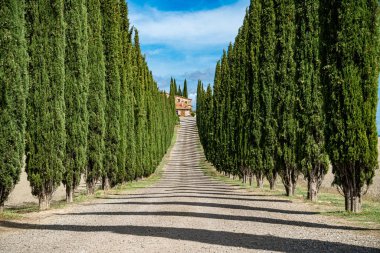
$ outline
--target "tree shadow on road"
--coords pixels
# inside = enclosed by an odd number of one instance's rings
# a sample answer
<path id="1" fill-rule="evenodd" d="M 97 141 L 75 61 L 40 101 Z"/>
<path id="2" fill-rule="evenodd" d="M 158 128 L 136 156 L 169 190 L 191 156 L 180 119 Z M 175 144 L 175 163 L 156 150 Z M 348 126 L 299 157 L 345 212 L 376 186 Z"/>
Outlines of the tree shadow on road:
<path id="1" fill-rule="evenodd" d="M 325 224 L 293 220 L 286 220 L 263 217 L 245 216 L 240 216 L 220 214 L 190 212 L 163 211 L 157 212 L 87 212 L 75 213 L 61 214 L 67 216 L 92 216 L 113 216 L 111 215 L 120 216 L 153 216 L 176 217 L 188 217 L 197 218 L 214 219 L 236 221 L 240 221 L 255 222 L 272 224 L 277 225 L 285 225 L 292 226 L 313 228 L 324 229 L 347 230 L 354 231 L 376 231 L 380 229 L 373 229 L 357 227 L 346 226 Z"/>
<path id="2" fill-rule="evenodd" d="M 238 197 L 250 197 L 246 199 L 250 199 L 260 201 L 270 202 L 287 203 L 292 203 L 292 201 L 291 200 L 283 199 L 266 199 L 261 197 L 266 197 L 268 196 L 257 194 L 240 194 L 239 192 L 233 193 L 231 194 L 227 192 L 225 193 L 217 191 L 212 191 L 208 192 L 198 191 L 198 189 L 184 189 L 186 190 L 176 191 L 171 193 L 165 192 L 161 193 L 155 192 L 157 193 L 151 192 L 153 193 L 143 193 L 121 194 L 107 194 L 111 196 L 113 195 L 118 196 L 146 196 L 161 195 L 165 196 L 166 195 L 172 196 L 174 194 L 190 194 L 209 195 L 224 196 L 229 197 L 227 196 Z"/>
<path id="3" fill-rule="evenodd" d="M 124 226 L 120 225 L 106 226 L 61 225 L 51 225 L 29 224 L 10 222 L 0 222 L 0 225 L 7 228 L 45 230 L 80 232 L 108 232 L 126 235 L 150 237 L 157 237 L 177 240 L 190 241 L 222 246 L 237 247 L 254 250 L 261 250 L 276 251 L 292 253 L 300 253 L 309 252 L 313 253 L 328 252 L 379 252 L 379 249 L 370 247 L 351 245 L 335 242 L 324 241 L 313 239 L 299 239 L 273 236 L 271 235 L 258 235 L 243 233 L 238 233 L 200 229 L 165 227 L 143 226 Z"/>
<path id="4" fill-rule="evenodd" d="M 150 195 L 145 196 L 125 197 L 119 197 L 113 199 L 125 199 L 125 200 L 132 199 L 157 199 L 178 198 L 192 198 L 205 199 L 226 200 L 244 201 L 261 202 L 285 203 L 291 203 L 291 201 L 287 200 L 282 200 L 258 198 L 249 198 L 225 197 L 213 196 L 193 195 L 173 195 L 175 194 L 168 195 L 162 194 L 162 196 L 148 196 Z M 114 198 L 97 198 L 100 199 L 112 199 Z M 198 194 L 200 193 L 196 193 L 194 194 Z"/>
<path id="5" fill-rule="evenodd" d="M 288 214 L 305 215 L 309 215 L 320 214 L 317 212 L 304 211 L 288 210 L 278 209 L 272 208 L 258 207 L 239 205 L 228 204 L 218 203 L 212 203 L 194 202 L 174 201 L 172 202 L 168 201 L 166 202 L 115 202 L 105 203 L 103 204 L 116 205 L 176 205 L 193 206 L 202 207 L 221 208 L 241 210 L 260 211 L 276 213 Z"/>

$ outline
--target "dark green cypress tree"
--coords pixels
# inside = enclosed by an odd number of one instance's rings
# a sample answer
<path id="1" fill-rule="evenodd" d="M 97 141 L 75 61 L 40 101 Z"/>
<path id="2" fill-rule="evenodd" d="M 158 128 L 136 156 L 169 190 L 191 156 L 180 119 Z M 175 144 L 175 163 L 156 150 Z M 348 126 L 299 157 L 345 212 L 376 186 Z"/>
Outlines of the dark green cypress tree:
<path id="1" fill-rule="evenodd" d="M 184 84 L 183 93 L 183 97 L 188 98 L 188 90 L 187 85 L 187 81 L 185 78 Z"/>
<path id="2" fill-rule="evenodd" d="M 379 38 L 378 13 L 379 3 L 375 0 L 350 0 L 346 1 L 321 1 L 322 37 L 323 81 L 325 88 L 327 131 L 326 129 L 327 146 L 335 177 L 334 183 L 341 189 L 345 197 L 345 207 L 347 211 L 357 212 L 361 211 L 361 202 L 362 194 L 371 183 L 378 165 L 377 158 L 377 140 L 376 117 L 379 65 Z"/>
<path id="3" fill-rule="evenodd" d="M 240 28 L 234 44 L 234 49 L 235 61 L 233 62 L 232 73 L 236 87 L 234 111 L 236 119 L 235 124 L 235 133 L 234 137 L 236 145 L 236 153 L 237 168 L 239 171 L 239 175 L 245 184 L 248 175 L 250 171 L 248 163 L 248 132 L 247 130 L 250 123 L 249 114 L 248 101 L 247 68 L 248 61 L 247 46 L 246 46 L 249 27 L 248 26 L 248 17 L 249 13 L 247 12 L 241 28 Z"/>
<path id="4" fill-rule="evenodd" d="M 323 97 L 322 83 L 320 76 L 320 46 L 319 1 L 307 0 L 296 0 L 296 19 L 297 27 L 296 56 L 297 70 L 296 75 L 298 87 L 298 99 L 297 110 L 299 125 L 299 135 L 297 149 L 297 158 L 299 165 L 308 182 L 308 200 L 317 201 L 317 194 L 322 183 L 324 176 L 328 170 L 328 157 L 325 147 Z"/>
<path id="5" fill-rule="evenodd" d="M 105 59 L 106 75 L 106 80 L 105 84 L 106 88 L 106 108 L 105 112 L 106 120 L 105 149 L 103 183 L 103 189 L 107 190 L 110 186 L 115 184 L 117 180 L 118 165 L 117 158 L 120 143 L 120 61 L 121 42 L 120 29 L 120 15 L 119 0 L 101 0 L 101 6 L 103 25 L 103 39 Z"/>
<path id="6" fill-rule="evenodd" d="M 178 85 L 178 91 L 177 89 L 178 93 L 177 95 L 179 96 L 183 96 L 183 95 L 180 85 Z"/>
<path id="7" fill-rule="evenodd" d="M 66 187 L 66 199 L 68 203 L 73 202 L 73 192 L 80 183 L 81 175 L 84 171 L 87 161 L 87 144 L 88 122 L 87 100 L 88 92 L 87 58 L 88 54 L 87 21 L 87 10 L 85 0 L 64 1 L 64 14 L 66 26 L 65 75 L 65 99 L 66 109 L 65 113 L 66 125 L 66 143 L 65 166 L 65 172 L 63 178 L 63 182 Z"/>
<path id="8" fill-rule="evenodd" d="M 136 166 L 135 161 L 136 157 L 135 142 L 135 134 L 134 127 L 135 123 L 134 112 L 134 107 L 135 101 L 133 91 L 133 76 L 132 72 L 133 68 L 132 57 L 132 46 L 131 35 L 129 31 L 128 8 L 125 2 L 123 0 L 121 1 L 122 25 L 122 35 L 123 43 L 122 41 L 123 49 L 123 71 L 125 71 L 126 82 L 123 86 L 122 90 L 125 97 L 123 99 L 124 103 L 121 105 L 123 110 L 121 110 L 124 115 L 124 124 L 121 123 L 121 128 L 124 128 L 125 136 L 126 149 L 125 154 L 125 165 L 124 170 L 126 170 L 126 180 L 130 181 L 136 178 Z"/>
<path id="9" fill-rule="evenodd" d="M 18 0 L 16 1 L 5 1 L 1 3 L 0 8 L 0 106 L 0 156 L 2 159 L 0 161 L 0 212 L 3 212 L 4 203 L 18 181 L 23 163 L 24 147 L 25 113 L 26 105 L 25 101 L 28 83 L 27 66 L 27 46 L 25 38 L 25 21 L 24 17 L 25 5 L 25 0 Z"/>
<path id="10" fill-rule="evenodd" d="M 128 115 L 128 105 L 130 102 L 129 94 L 129 90 L 128 73 L 130 65 L 127 61 L 129 57 L 128 56 L 130 50 L 129 45 L 130 42 L 129 37 L 129 28 L 128 11 L 126 3 L 124 0 L 120 0 L 120 5 L 120 42 L 122 49 L 120 52 L 120 71 L 119 69 L 120 77 L 120 121 L 120 135 L 118 157 L 117 156 L 118 165 L 116 181 L 115 183 L 123 183 L 127 178 L 127 169 L 126 165 L 127 159 L 127 141 L 128 127 L 127 129 L 128 120 L 130 120 L 130 115 Z"/>
<path id="11" fill-rule="evenodd" d="M 261 0 L 261 5 L 262 11 L 260 16 L 261 22 L 260 53 L 260 57 L 259 61 L 260 69 L 259 81 L 261 85 L 260 89 L 261 91 L 262 110 L 261 110 L 263 122 L 262 123 L 262 138 L 261 143 L 263 167 L 267 178 L 270 184 L 270 189 L 274 189 L 277 176 L 276 163 L 275 164 L 276 144 L 276 127 L 277 123 L 274 116 L 274 110 L 276 106 L 276 101 L 274 96 L 276 87 L 275 75 L 276 71 L 275 51 L 276 47 L 276 35 L 275 31 L 276 27 L 276 20 L 273 0 Z"/>
<path id="12" fill-rule="evenodd" d="M 176 88 L 176 84 L 175 86 L 174 81 L 172 77 L 171 79 L 170 86 L 169 99 L 171 106 L 172 111 L 176 112 L 175 111 L 176 109 L 175 106 L 175 102 Z"/>
<path id="13" fill-rule="evenodd" d="M 226 119 L 225 123 L 227 127 L 226 132 L 227 137 L 226 142 L 227 146 L 226 150 L 227 156 L 227 160 L 225 164 L 225 169 L 226 167 L 228 173 L 234 176 L 238 175 L 237 164 L 237 144 L 235 136 L 235 132 L 237 124 L 237 115 L 235 112 L 236 104 L 237 82 L 233 72 L 234 65 L 236 60 L 236 56 L 234 52 L 234 47 L 231 43 L 226 54 L 222 59 L 222 82 L 226 88 L 227 92 L 227 100 L 226 102 L 227 106 L 225 119 Z"/>
<path id="14" fill-rule="evenodd" d="M 136 178 L 141 178 L 144 173 L 144 136 L 146 113 L 145 109 L 144 90 L 144 72 L 142 68 L 142 59 L 140 47 L 139 37 L 137 29 L 134 29 L 133 59 L 134 67 L 133 71 L 134 75 L 134 93 L 136 101 L 135 108 L 135 122 L 136 144 Z"/>
<path id="15" fill-rule="evenodd" d="M 30 86 L 27 104 L 27 128 L 26 169 L 32 189 L 32 193 L 39 198 L 40 209 L 44 209 L 49 208 L 52 195 L 55 190 L 60 184 L 64 170 L 65 144 L 65 102 L 64 98 L 65 76 L 64 65 L 65 43 L 65 37 L 63 9 L 64 9 L 63 0 L 29 0 L 26 4 L 27 40 L 29 44 L 28 50 L 30 59 L 29 69 L 30 81 Z"/>
<path id="16" fill-rule="evenodd" d="M 177 85 L 175 77 L 173 80 L 173 84 L 175 87 L 175 95 L 178 95 Z"/>
<path id="17" fill-rule="evenodd" d="M 261 143 L 262 137 L 262 130 L 263 121 L 261 116 L 262 108 L 261 98 L 262 94 L 262 86 L 260 82 L 260 50 L 261 24 L 260 15 L 262 11 L 260 0 L 252 0 L 249 8 L 248 25 L 249 28 L 247 36 L 247 46 L 248 62 L 246 67 L 247 69 L 247 83 L 248 87 L 247 92 L 247 103 L 249 112 L 248 121 L 248 155 L 248 163 L 250 170 L 250 174 L 255 173 L 257 181 L 257 185 L 259 188 L 263 188 L 263 183 L 265 172 L 262 161 L 262 147 Z"/>
<path id="18" fill-rule="evenodd" d="M 223 95 L 224 91 L 221 87 L 220 72 L 220 61 L 218 61 L 215 71 L 215 76 L 214 80 L 213 93 L 214 93 L 213 97 L 214 119 L 213 117 L 214 123 L 213 121 L 214 127 L 213 154 L 212 161 L 214 165 L 219 172 L 223 171 L 222 167 L 223 161 L 224 156 L 219 152 L 223 151 L 223 143 L 222 139 L 224 126 L 223 125 L 223 119 L 224 107 L 225 107 L 224 103 L 224 99 Z"/>
<path id="19" fill-rule="evenodd" d="M 277 133 L 278 142 L 277 161 L 280 176 L 281 176 L 287 195 L 294 195 L 299 172 L 298 173 L 296 161 L 297 122 L 295 116 L 296 85 L 295 74 L 295 63 L 294 59 L 295 37 L 295 4 L 293 0 L 275 0 L 276 20 L 277 45 L 276 58 L 277 65 L 276 86 L 277 91 L 275 95 L 276 113 L 278 126 Z"/>
<path id="20" fill-rule="evenodd" d="M 88 101 L 87 105 L 89 118 L 87 162 L 87 178 L 86 178 L 88 193 L 90 194 L 94 194 L 96 182 L 100 179 L 103 174 L 103 165 L 105 148 L 104 144 L 105 132 L 105 108 L 106 104 L 105 81 L 105 74 L 104 49 L 102 39 L 102 21 L 100 7 L 100 0 L 87 0 L 88 20 L 88 70 L 89 84 Z"/>

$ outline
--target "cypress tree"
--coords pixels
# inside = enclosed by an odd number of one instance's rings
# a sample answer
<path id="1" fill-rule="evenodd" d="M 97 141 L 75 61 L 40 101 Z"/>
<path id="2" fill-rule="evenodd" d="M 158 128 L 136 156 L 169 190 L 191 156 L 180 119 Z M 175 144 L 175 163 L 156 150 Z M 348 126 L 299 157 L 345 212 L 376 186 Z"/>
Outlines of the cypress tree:
<path id="1" fill-rule="evenodd" d="M 24 16 L 25 0 L 18 0 L 16 1 L 4 1 L 0 6 L 0 104 L 0 157 L 3 157 L 0 161 L 0 212 L 3 212 L 4 203 L 18 181 L 23 163 L 24 147 L 25 114 L 26 106 L 25 102 L 28 82 L 27 67 L 27 46 L 25 38 L 25 21 Z"/>
<path id="2" fill-rule="evenodd" d="M 171 110 L 175 112 L 175 102 L 176 104 L 175 100 L 176 90 L 176 84 L 175 86 L 174 81 L 172 77 L 171 79 L 170 86 L 169 99 L 171 106 Z"/>
<path id="3" fill-rule="evenodd" d="M 175 77 L 173 80 L 173 84 L 175 87 L 175 95 L 178 95 L 177 85 Z"/>
<path id="4" fill-rule="evenodd" d="M 65 76 L 64 68 L 65 38 L 63 8 L 64 10 L 63 0 L 29 0 L 26 4 L 27 40 L 29 44 L 28 50 L 30 59 L 29 70 L 30 84 L 29 95 L 27 103 L 27 127 L 26 170 L 32 189 L 32 193 L 39 198 L 40 209 L 44 209 L 49 208 L 52 195 L 62 180 L 62 174 L 64 170 L 65 144 L 65 109 L 64 90 Z"/>
<path id="5" fill-rule="evenodd" d="M 183 95 L 180 85 L 178 85 L 178 94 L 176 95 L 180 96 L 184 96 Z"/>
<path id="6" fill-rule="evenodd" d="M 127 5 L 124 0 L 121 1 L 122 29 L 121 27 L 123 43 L 122 41 L 123 49 L 122 53 L 123 57 L 123 71 L 125 71 L 125 84 L 123 80 L 123 89 L 122 89 L 124 98 L 121 100 L 125 101 L 121 105 L 123 109 L 124 125 L 121 122 L 121 128 L 124 128 L 126 148 L 125 155 L 125 167 L 122 169 L 126 170 L 126 179 L 130 181 L 136 178 L 136 168 L 135 161 L 136 157 L 135 142 L 135 134 L 134 127 L 135 123 L 134 112 L 134 107 L 135 101 L 133 92 L 132 57 L 132 48 L 131 35 L 129 30 L 128 9 Z"/>
<path id="7" fill-rule="evenodd" d="M 248 101 L 247 103 L 249 112 L 249 119 L 248 123 L 249 128 L 248 137 L 248 164 L 250 168 L 250 173 L 254 172 L 257 180 L 257 185 L 259 188 L 263 188 L 263 182 L 265 174 L 264 168 L 262 162 L 262 148 L 261 144 L 262 136 L 262 126 L 263 124 L 261 115 L 262 109 L 261 97 L 262 91 L 262 87 L 260 84 L 260 48 L 261 26 L 260 14 L 262 12 L 260 0 L 252 0 L 249 9 L 248 24 L 249 30 L 247 36 L 247 52 L 248 56 L 247 71 L 247 77 L 248 93 L 247 97 Z"/>
<path id="8" fill-rule="evenodd" d="M 221 70 L 222 74 L 222 81 L 226 90 L 226 102 L 227 108 L 225 111 L 225 123 L 227 127 L 226 130 L 226 140 L 225 142 L 227 146 L 225 147 L 227 155 L 227 160 L 224 166 L 227 170 L 228 173 L 233 175 L 233 176 L 237 175 L 237 165 L 236 167 L 237 159 L 237 152 L 236 148 L 237 144 L 235 139 L 235 135 L 236 123 L 237 116 L 235 112 L 236 102 L 236 95 L 237 91 L 236 80 L 233 74 L 234 61 L 236 61 L 236 57 L 234 53 L 234 47 L 231 42 L 227 52 L 222 58 L 222 65 Z"/>
<path id="9" fill-rule="evenodd" d="M 120 42 L 121 46 L 120 55 L 120 64 L 119 68 L 120 78 L 120 129 L 120 135 L 118 155 L 117 159 L 118 163 L 116 183 L 123 183 L 127 176 L 127 169 L 126 165 L 127 157 L 127 122 L 130 117 L 127 113 L 128 113 L 129 94 L 128 93 L 128 80 L 127 78 L 129 65 L 126 61 L 128 60 L 129 40 L 129 27 L 128 12 L 126 2 L 122 0 L 120 2 Z"/>
<path id="10" fill-rule="evenodd" d="M 187 85 L 187 81 L 185 78 L 184 84 L 183 93 L 183 97 L 188 98 L 188 90 Z"/>
<path id="11" fill-rule="evenodd" d="M 145 112 L 144 89 L 144 72 L 142 68 L 142 59 L 140 47 L 139 37 L 137 29 L 134 29 L 133 59 L 134 67 L 133 74 L 134 72 L 134 93 L 136 101 L 135 107 L 135 111 L 134 115 L 135 119 L 136 146 L 136 178 L 141 178 L 144 172 L 143 163 L 144 159 L 143 154 L 144 156 L 144 135 L 146 112 Z"/>
<path id="12" fill-rule="evenodd" d="M 377 160 L 377 140 L 376 117 L 379 65 L 379 55 L 378 0 L 350 0 L 346 1 L 321 1 L 322 20 L 322 38 L 323 80 L 325 84 L 326 114 L 327 127 L 326 131 L 327 147 L 335 177 L 334 182 L 341 190 L 345 197 L 345 210 L 355 212 L 360 212 L 362 195 L 371 183 L 378 165 Z"/>
<path id="13" fill-rule="evenodd" d="M 214 82 L 213 91 L 214 95 L 213 96 L 213 103 L 214 113 L 213 122 L 214 126 L 213 155 L 213 163 L 217 170 L 221 172 L 222 168 L 223 160 L 224 156 L 220 153 L 223 149 L 222 132 L 223 134 L 223 122 L 224 104 L 224 100 L 223 96 L 224 90 L 221 89 L 220 70 L 220 61 L 218 61 L 216 66 Z"/>
<path id="14" fill-rule="evenodd" d="M 73 202 L 73 192 L 80 183 L 81 175 L 84 170 L 87 163 L 87 144 L 88 122 L 87 102 L 88 90 L 87 62 L 88 50 L 87 25 L 87 10 L 85 0 L 74 0 L 70 1 L 66 0 L 64 3 L 64 15 L 66 24 L 65 77 L 66 128 L 66 143 L 65 166 L 65 172 L 63 178 L 63 182 L 66 187 L 66 199 L 68 203 Z"/>
<path id="15" fill-rule="evenodd" d="M 298 87 L 298 101 L 297 110 L 299 125 L 299 132 L 297 150 L 297 160 L 308 182 L 308 200 L 316 201 L 318 192 L 328 168 L 328 157 L 325 148 L 323 97 L 322 83 L 320 77 L 320 45 L 319 38 L 320 34 L 319 19 L 319 1 L 307 0 L 296 0 L 296 21 L 297 25 L 296 58 L 297 67 L 296 76 Z"/>
<path id="16" fill-rule="evenodd" d="M 100 179 L 103 173 L 103 167 L 105 147 L 104 139 L 105 137 L 105 108 L 106 104 L 105 81 L 105 74 L 104 49 L 102 41 L 102 21 L 100 9 L 100 0 L 87 0 L 88 20 L 88 70 L 89 84 L 88 101 L 87 105 L 89 117 L 87 163 L 87 178 L 86 178 L 88 193 L 90 194 L 94 194 L 96 182 Z"/>
<path id="17" fill-rule="evenodd" d="M 110 186 L 110 184 L 115 184 L 117 180 L 118 165 L 117 156 L 119 151 L 120 139 L 120 58 L 121 45 L 120 28 L 120 15 L 119 0 L 101 0 L 101 6 L 103 25 L 103 40 L 105 60 L 106 74 L 105 87 L 106 85 L 106 106 L 105 113 L 106 119 L 105 146 L 103 185 L 103 189 L 107 190 Z"/>
<path id="18" fill-rule="evenodd" d="M 295 116 L 296 84 L 295 77 L 294 45 L 295 41 L 295 5 L 293 0 L 279 1 L 281 0 L 275 0 L 276 20 L 277 46 L 276 54 L 277 70 L 276 81 L 277 91 L 274 97 L 278 99 L 275 101 L 276 107 L 276 114 L 278 126 L 277 133 L 278 142 L 277 155 L 277 161 L 280 175 L 282 179 L 287 195 L 294 195 L 299 172 L 297 171 L 296 156 L 296 142 L 297 122 Z"/>
<path id="19" fill-rule="evenodd" d="M 246 47 L 248 31 L 249 30 L 248 23 L 249 13 L 247 12 L 242 26 L 239 30 L 239 32 L 235 40 L 234 49 L 235 60 L 233 63 L 232 72 L 236 87 L 236 94 L 234 110 L 236 119 L 234 140 L 235 138 L 236 147 L 237 169 L 239 169 L 239 175 L 243 180 L 244 184 L 250 171 L 248 161 L 248 131 L 250 122 L 249 115 L 248 100 L 247 69 L 248 60 L 247 45 Z"/>
<path id="20" fill-rule="evenodd" d="M 262 11 L 260 17 L 261 25 L 260 48 L 260 57 L 259 61 L 260 69 L 259 82 L 261 85 L 260 89 L 261 93 L 261 103 L 262 105 L 261 116 L 263 120 L 262 125 L 261 146 L 263 167 L 267 178 L 270 184 L 270 189 L 274 189 L 277 176 L 276 163 L 275 164 L 276 155 L 276 127 L 277 123 L 274 116 L 274 110 L 276 106 L 274 97 L 276 86 L 275 78 L 276 66 L 275 56 L 276 42 L 276 32 L 275 34 L 276 22 L 274 4 L 273 0 L 261 0 Z"/>

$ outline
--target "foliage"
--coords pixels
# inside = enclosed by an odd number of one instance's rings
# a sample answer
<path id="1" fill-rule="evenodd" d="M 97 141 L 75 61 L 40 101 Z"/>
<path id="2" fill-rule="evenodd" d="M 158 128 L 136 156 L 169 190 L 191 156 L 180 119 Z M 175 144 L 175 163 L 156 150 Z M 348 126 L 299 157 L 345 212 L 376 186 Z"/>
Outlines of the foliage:
<path id="1" fill-rule="evenodd" d="M 87 161 L 88 113 L 87 108 L 88 86 L 87 63 L 88 51 L 87 24 L 87 14 L 86 1 L 82 0 L 64 1 L 64 14 L 66 26 L 65 37 L 66 37 L 65 50 L 65 103 L 66 141 L 65 164 L 65 171 L 63 177 L 63 182 L 66 187 L 67 199 L 68 203 L 73 201 L 73 192 L 80 183 L 81 175 L 84 171 Z"/>
<path id="2" fill-rule="evenodd" d="M 334 184 L 340 187 L 345 197 L 346 210 L 355 212 L 359 212 L 361 208 L 361 198 L 366 189 L 371 183 L 378 165 L 376 118 L 379 64 L 379 42 L 378 11 L 379 5 L 376 0 L 367 1 L 363 0 L 349 0 L 351 1 L 338 2 L 322 1 L 321 4 L 324 15 L 322 15 L 322 53 L 323 81 L 326 85 L 325 90 L 326 108 L 325 106 L 327 124 L 326 128 L 327 148 L 335 176 Z"/>
<path id="3" fill-rule="evenodd" d="M 86 179 L 88 191 L 90 194 L 94 194 L 95 183 L 100 179 L 103 174 L 103 164 L 105 148 L 105 143 L 104 139 L 105 135 L 105 105 L 106 101 L 105 84 L 105 72 L 104 49 L 102 39 L 102 21 L 100 9 L 100 0 L 88 0 L 87 3 L 88 19 L 87 23 L 88 33 L 88 67 L 89 89 L 87 101 L 87 107 L 89 120 L 87 142 L 88 142 L 87 157 L 87 164 Z"/>
<path id="4" fill-rule="evenodd" d="M 0 101 L 0 197 L 0 212 L 11 191 L 12 191 L 19 178 L 23 164 L 24 148 L 25 114 L 26 106 L 25 101 L 28 83 L 27 68 L 27 52 L 25 36 L 25 24 L 24 13 L 25 1 L 21 0 L 15 1 L 7 1 L 1 4 L 0 9 Z"/>
<path id="5" fill-rule="evenodd" d="M 64 170 L 64 164 L 66 143 L 65 122 L 65 102 L 64 98 L 65 84 L 65 30 L 63 10 L 64 10 L 63 0 L 56 0 L 52 1 L 42 0 L 26 1 L 26 15 L 28 51 L 30 60 L 29 67 L 29 76 L 30 84 L 27 102 L 26 155 L 26 170 L 32 189 L 32 193 L 39 198 L 41 209 L 49 208 L 51 198 L 54 191 L 60 184 Z"/>

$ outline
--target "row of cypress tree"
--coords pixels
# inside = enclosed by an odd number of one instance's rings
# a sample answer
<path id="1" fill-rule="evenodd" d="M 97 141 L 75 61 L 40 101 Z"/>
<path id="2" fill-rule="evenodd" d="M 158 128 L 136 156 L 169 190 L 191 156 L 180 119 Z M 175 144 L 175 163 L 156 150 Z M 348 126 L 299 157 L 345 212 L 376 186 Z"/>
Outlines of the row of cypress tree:
<path id="1" fill-rule="evenodd" d="M 96 183 L 101 179 L 104 190 L 117 184 L 147 176 L 154 172 L 170 144 L 176 120 L 174 106 L 174 96 L 168 96 L 159 90 L 140 48 L 138 31 L 129 25 L 127 3 L 123 0 L 16 0 L 3 2 L 0 7 L 0 138 L 0 207 L 3 208 L 5 201 L 19 179 L 24 155 L 27 155 L 25 164 L 33 195 L 38 196 L 41 210 L 49 207 L 53 192 L 62 182 L 66 187 L 67 201 L 72 203 L 74 190 L 78 187 L 82 175 L 85 173 L 89 195 L 94 193 Z"/>
<path id="2" fill-rule="evenodd" d="M 272 190 L 278 174 L 281 178 L 287 194 L 293 196 L 299 175 L 303 174 L 308 183 L 308 198 L 314 201 L 326 173 L 331 163 L 335 177 L 334 183 L 345 197 L 346 210 L 357 212 L 361 210 L 361 197 L 371 183 L 377 166 L 377 132 L 376 128 L 377 82 L 379 71 L 379 49 L 378 2 L 363 0 L 333 1 L 321 0 L 251 0 L 245 18 L 236 38 L 217 64 L 213 90 L 209 84 L 205 91 L 202 82 L 198 83 L 197 110 L 197 122 L 206 157 L 220 171 L 241 177 L 245 180 L 255 175 L 260 188 L 266 175 Z"/>

